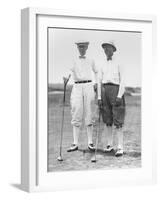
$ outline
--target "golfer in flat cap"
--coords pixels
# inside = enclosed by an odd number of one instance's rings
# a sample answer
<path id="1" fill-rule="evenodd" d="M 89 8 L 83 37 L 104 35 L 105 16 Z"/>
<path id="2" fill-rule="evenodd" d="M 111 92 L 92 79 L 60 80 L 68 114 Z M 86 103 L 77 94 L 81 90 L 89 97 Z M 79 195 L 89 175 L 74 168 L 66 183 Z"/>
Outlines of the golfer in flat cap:
<path id="1" fill-rule="evenodd" d="M 102 47 L 104 51 L 105 55 L 104 65 L 102 66 L 101 67 L 98 88 L 99 86 L 98 93 L 98 103 L 100 107 L 102 110 L 102 114 L 103 122 L 105 123 L 104 130 L 106 136 L 107 134 L 107 140 L 106 147 L 104 150 L 105 152 L 109 152 L 113 150 L 113 131 L 116 131 L 117 141 L 117 149 L 115 155 L 116 156 L 122 156 L 123 154 L 123 127 L 125 115 L 125 106 L 124 91 L 125 91 L 124 87 L 123 70 L 119 64 L 116 61 L 113 56 L 114 52 L 116 52 L 116 47 L 113 42 L 102 43 Z M 112 126 L 114 126 L 114 129 L 112 129 Z"/>
<path id="2" fill-rule="evenodd" d="M 95 148 L 92 139 L 93 132 L 94 114 L 94 104 L 95 98 L 94 85 L 92 81 L 92 75 L 93 73 L 96 81 L 94 82 L 97 82 L 97 77 L 98 71 L 93 60 L 86 57 L 86 52 L 88 48 L 89 42 L 83 41 L 81 41 L 76 43 L 78 50 L 79 54 L 75 60 L 71 69 L 74 82 L 71 95 L 71 110 L 72 118 L 71 123 L 73 127 L 73 142 L 69 149 L 67 151 L 69 152 L 78 150 L 78 142 L 80 130 L 81 124 L 82 126 L 83 116 L 84 118 L 87 132 L 88 142 L 88 148 L 91 150 L 95 150 Z"/>

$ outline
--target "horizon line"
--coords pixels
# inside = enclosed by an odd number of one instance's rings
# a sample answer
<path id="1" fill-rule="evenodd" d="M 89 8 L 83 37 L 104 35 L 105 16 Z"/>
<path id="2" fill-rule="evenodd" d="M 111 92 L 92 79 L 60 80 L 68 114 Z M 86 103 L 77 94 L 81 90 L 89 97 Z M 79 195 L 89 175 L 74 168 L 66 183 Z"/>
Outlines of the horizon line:
<path id="1" fill-rule="evenodd" d="M 140 87 L 141 88 L 143 86 L 139 85 L 125 85 L 125 87 Z M 48 85 L 55 84 L 64 84 L 62 83 L 59 82 L 55 83 L 48 83 Z M 67 85 L 73 85 L 74 83 L 70 84 Z"/>

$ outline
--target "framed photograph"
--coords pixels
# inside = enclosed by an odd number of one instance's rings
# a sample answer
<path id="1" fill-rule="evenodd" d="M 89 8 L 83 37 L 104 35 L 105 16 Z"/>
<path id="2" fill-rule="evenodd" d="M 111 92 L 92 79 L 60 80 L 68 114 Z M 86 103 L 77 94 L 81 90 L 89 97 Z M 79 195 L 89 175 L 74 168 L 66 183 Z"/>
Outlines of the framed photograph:
<path id="1" fill-rule="evenodd" d="M 100 13 L 95 13 L 33 8 L 22 9 L 21 22 L 21 91 L 21 182 L 22 189 L 30 192 L 37 191 L 50 191 L 70 189 L 81 189 L 122 185 L 151 184 L 156 182 L 156 163 L 155 134 L 153 130 L 154 119 L 152 106 L 153 70 L 155 66 L 156 20 L 154 16 L 147 16 Z"/>

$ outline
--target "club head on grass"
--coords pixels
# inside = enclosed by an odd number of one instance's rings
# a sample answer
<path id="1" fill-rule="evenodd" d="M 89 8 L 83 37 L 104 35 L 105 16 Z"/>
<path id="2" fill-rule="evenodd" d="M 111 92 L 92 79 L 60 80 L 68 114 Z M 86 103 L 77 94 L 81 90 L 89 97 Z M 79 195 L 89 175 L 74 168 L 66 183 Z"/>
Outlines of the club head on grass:
<path id="1" fill-rule="evenodd" d="M 91 160 L 91 162 L 96 163 L 96 161 L 97 161 L 95 157 L 94 156 Z"/>
<path id="2" fill-rule="evenodd" d="M 62 156 L 60 156 L 56 159 L 59 161 L 63 161 L 63 160 Z"/>

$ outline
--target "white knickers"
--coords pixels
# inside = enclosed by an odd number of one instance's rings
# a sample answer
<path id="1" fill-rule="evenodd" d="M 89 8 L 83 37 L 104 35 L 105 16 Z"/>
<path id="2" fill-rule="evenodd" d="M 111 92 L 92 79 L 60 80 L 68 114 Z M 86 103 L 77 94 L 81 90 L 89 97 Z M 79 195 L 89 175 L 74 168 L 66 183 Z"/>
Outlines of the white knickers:
<path id="1" fill-rule="evenodd" d="M 72 117 L 71 124 L 74 126 L 81 126 L 83 118 L 84 116 L 86 126 L 93 125 L 94 121 L 95 103 L 95 95 L 93 85 L 92 83 L 82 83 L 78 84 L 74 84 L 72 89 L 71 98 L 71 111 Z"/>

